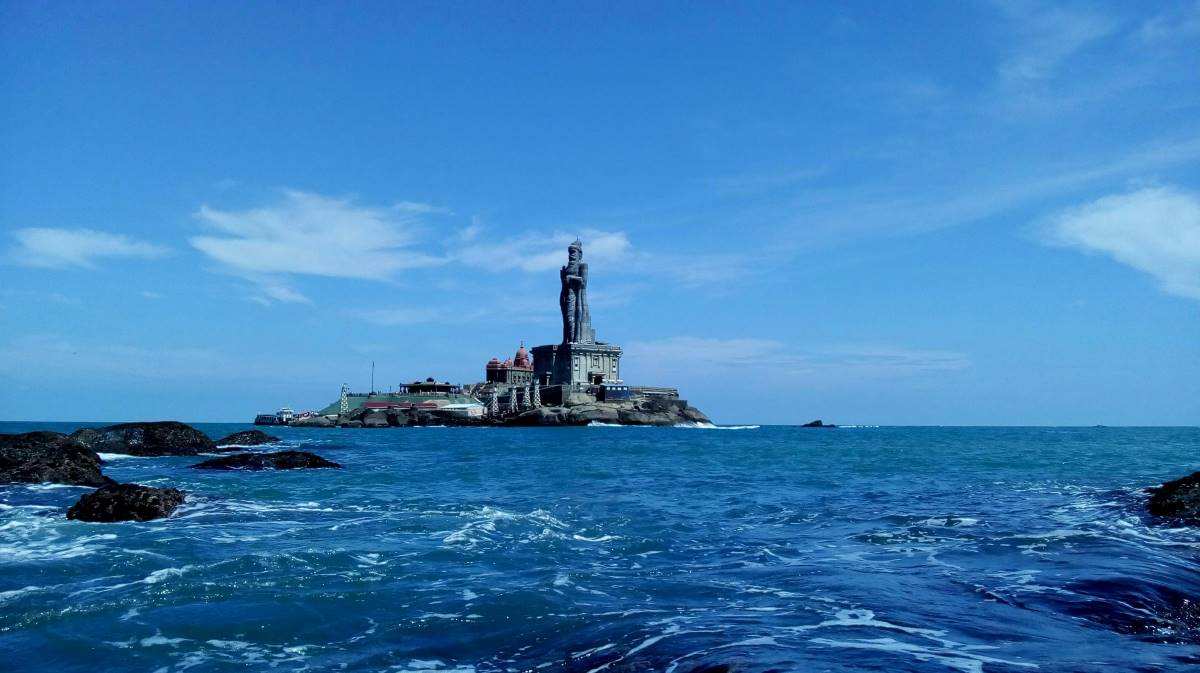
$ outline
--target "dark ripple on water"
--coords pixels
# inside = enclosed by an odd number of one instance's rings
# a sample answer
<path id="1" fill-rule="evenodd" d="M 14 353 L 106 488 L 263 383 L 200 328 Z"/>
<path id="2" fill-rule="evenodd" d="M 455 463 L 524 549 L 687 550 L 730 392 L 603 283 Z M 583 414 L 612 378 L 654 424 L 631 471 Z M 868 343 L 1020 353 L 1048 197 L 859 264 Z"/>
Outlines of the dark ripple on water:
<path id="1" fill-rule="evenodd" d="M 0 487 L 0 645 L 42 669 L 456 671 L 855 671 L 1171 670 L 1200 663 L 1200 579 L 1195 572 L 1200 533 L 1144 518 L 1141 486 L 1189 471 L 1200 432 L 1193 430 L 860 429 L 818 433 L 790 428 L 722 431 L 605 428 L 503 431 L 426 428 L 384 431 L 281 430 L 284 446 L 312 449 L 347 466 L 342 471 L 204 474 L 188 469 L 188 458 L 113 458 L 105 468 L 118 480 L 181 486 L 192 495 L 172 520 L 104 525 L 65 521 L 64 510 L 85 488 L 42 486 Z"/>

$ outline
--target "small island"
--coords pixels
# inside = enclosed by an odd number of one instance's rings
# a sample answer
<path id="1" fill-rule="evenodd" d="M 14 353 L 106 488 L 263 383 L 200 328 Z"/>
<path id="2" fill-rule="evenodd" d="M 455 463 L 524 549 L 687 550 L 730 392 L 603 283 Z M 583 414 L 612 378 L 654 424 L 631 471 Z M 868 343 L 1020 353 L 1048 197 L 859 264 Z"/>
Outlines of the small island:
<path id="1" fill-rule="evenodd" d="M 627 384 L 620 373 L 621 345 L 597 341 L 588 304 L 588 264 L 583 261 L 583 242 L 577 239 L 567 247 L 567 263 L 560 268 L 559 308 L 562 320 L 562 342 L 537 346 L 528 351 L 522 342 L 511 359 L 494 358 L 485 365 L 485 381 L 461 385 L 429 378 L 398 386 L 394 392 L 353 392 L 343 384 L 339 398 L 321 410 L 296 413 L 286 407 L 275 414 L 260 414 L 255 420 L 256 425 L 289 425 L 301 427 L 377 428 L 440 425 L 471 426 L 552 426 L 601 424 L 659 426 L 711 424 L 709 417 L 680 397 L 677 388 Z"/>

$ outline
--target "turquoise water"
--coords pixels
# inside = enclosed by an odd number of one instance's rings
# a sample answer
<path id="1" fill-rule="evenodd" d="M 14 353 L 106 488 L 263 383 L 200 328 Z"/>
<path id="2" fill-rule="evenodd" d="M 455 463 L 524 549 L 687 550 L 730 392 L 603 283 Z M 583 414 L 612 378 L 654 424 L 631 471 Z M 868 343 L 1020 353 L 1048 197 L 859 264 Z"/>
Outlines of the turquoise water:
<path id="1" fill-rule="evenodd" d="M 0 485 L 0 669 L 66 671 L 580 671 L 900 671 L 1171 671 L 1200 666 L 1200 532 L 1143 516 L 1144 487 L 1200 469 L 1200 429 L 938 428 L 593 428 L 333 430 L 278 428 L 284 445 L 313 451 L 345 465 L 343 470 L 209 474 L 187 469 L 197 459 L 109 457 L 105 473 L 121 481 L 181 487 L 190 497 L 172 519 L 136 524 L 94 524 L 66 521 L 64 511 L 86 488 Z M 5 423 L 0 432 L 74 428 L 70 425 Z M 215 437 L 246 426 L 201 425 Z"/>

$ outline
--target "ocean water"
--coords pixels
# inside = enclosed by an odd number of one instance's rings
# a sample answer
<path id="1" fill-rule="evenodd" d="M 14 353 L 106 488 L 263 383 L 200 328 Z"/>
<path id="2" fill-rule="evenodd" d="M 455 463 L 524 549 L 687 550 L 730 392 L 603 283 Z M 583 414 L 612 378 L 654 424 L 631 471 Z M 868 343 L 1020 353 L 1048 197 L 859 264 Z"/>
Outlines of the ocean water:
<path id="1" fill-rule="evenodd" d="M 603 427 L 507 429 L 275 430 L 286 447 L 310 450 L 345 465 L 343 470 L 212 474 L 188 469 L 197 459 L 108 457 L 105 470 L 117 480 L 183 488 L 189 498 L 173 518 L 147 523 L 97 524 L 66 521 L 64 511 L 87 488 L 0 485 L 0 669 L 63 671 L 544 671 L 691 671 L 1177 671 L 1200 667 L 1200 530 L 1152 520 L 1144 514 L 1144 487 L 1200 469 L 1200 429 L 1030 428 L 846 428 L 823 430 L 763 426 L 732 429 Z M 0 432 L 74 428 L 70 425 L 5 423 Z M 214 437 L 246 426 L 200 425 Z"/>

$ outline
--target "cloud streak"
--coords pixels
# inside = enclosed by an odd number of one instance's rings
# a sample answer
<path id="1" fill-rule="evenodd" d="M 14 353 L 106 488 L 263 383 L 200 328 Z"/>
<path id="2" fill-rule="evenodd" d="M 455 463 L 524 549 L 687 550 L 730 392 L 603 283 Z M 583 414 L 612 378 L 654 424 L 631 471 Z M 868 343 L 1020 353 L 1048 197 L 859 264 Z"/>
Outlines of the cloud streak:
<path id="1" fill-rule="evenodd" d="M 1106 256 L 1155 277 L 1165 292 L 1200 301 L 1200 195 L 1171 187 L 1153 187 L 1124 194 L 1110 195 L 1060 212 L 1047 218 L 1043 226 L 1048 242 Z"/>
<path id="2" fill-rule="evenodd" d="M 424 225 L 424 218 L 445 211 L 426 204 L 403 202 L 387 207 L 362 206 L 347 198 L 333 198 L 307 192 L 289 190 L 284 192 L 282 201 L 271 206 L 241 210 L 222 210 L 203 205 L 195 215 L 213 233 L 191 237 L 191 245 L 226 270 L 259 286 L 261 294 L 257 299 L 264 302 L 308 302 L 308 298 L 290 286 L 285 279 L 295 276 L 308 276 L 387 281 L 403 270 L 436 266 L 446 261 L 415 249 Z"/>
<path id="3" fill-rule="evenodd" d="M 972 366 L 971 359 L 962 353 L 934 350 L 918 350 L 889 346 L 863 345 L 801 350 L 774 339 L 748 338 L 721 339 L 682 336 L 655 341 L 628 343 L 626 359 L 631 368 L 677 378 L 690 371 L 717 372 L 722 378 L 741 375 L 757 380 L 772 380 L 776 383 L 805 387 L 812 385 L 833 385 L 885 379 L 891 379 L 962 370 Z"/>
<path id="4" fill-rule="evenodd" d="M 25 266 L 45 268 L 74 268 L 95 269 L 97 261 L 108 258 L 154 259 L 169 255 L 170 248 L 135 239 L 123 234 L 116 234 L 89 229 L 71 229 L 34 227 L 18 229 L 11 233 L 17 242 L 17 246 L 9 250 L 6 256 L 11 263 Z"/>

